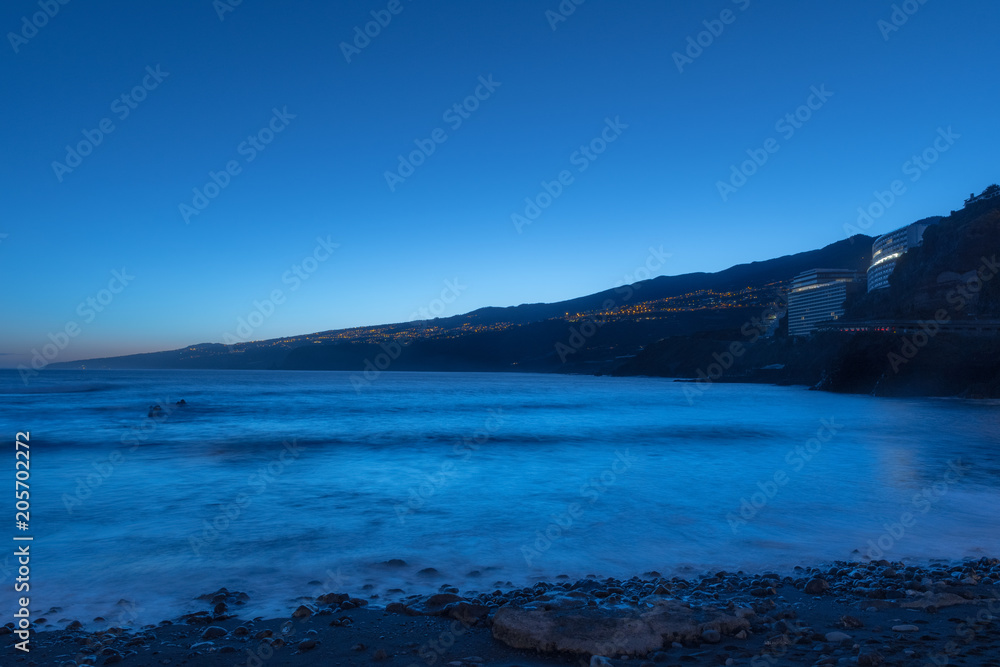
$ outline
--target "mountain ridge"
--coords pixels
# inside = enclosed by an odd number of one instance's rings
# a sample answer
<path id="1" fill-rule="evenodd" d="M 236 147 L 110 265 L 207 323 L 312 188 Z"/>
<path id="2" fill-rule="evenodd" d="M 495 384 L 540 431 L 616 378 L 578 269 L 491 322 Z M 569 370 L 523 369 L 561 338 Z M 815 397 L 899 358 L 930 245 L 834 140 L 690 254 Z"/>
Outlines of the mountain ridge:
<path id="1" fill-rule="evenodd" d="M 644 345 L 668 335 L 685 335 L 709 328 L 739 327 L 739 317 L 747 318 L 756 306 L 758 313 L 795 274 L 818 266 L 864 270 L 870 261 L 871 236 L 856 235 L 813 250 L 735 265 L 718 272 L 696 272 L 671 276 L 660 276 L 553 303 L 526 303 L 515 306 L 487 306 L 462 314 L 441 318 L 340 329 L 234 344 L 202 343 L 171 350 L 50 364 L 53 369 L 108 368 L 248 368 L 350 370 L 364 368 L 366 360 L 380 353 L 379 343 L 400 340 L 411 349 L 423 348 L 440 366 L 461 370 L 461 361 L 443 363 L 449 352 L 440 342 L 480 336 L 483 345 L 498 345 L 495 334 L 517 327 L 526 327 L 540 337 L 541 345 L 532 339 L 514 335 L 500 336 L 507 344 L 524 346 L 522 355 L 512 348 L 498 359 L 475 362 L 469 368 L 492 370 L 523 370 L 584 371 L 555 352 L 558 344 L 572 334 L 572 322 L 598 320 L 603 331 L 590 342 L 610 345 L 608 352 L 634 354 Z M 394 365 L 400 369 L 434 370 L 436 364 L 407 361 Z M 655 325 L 644 304 L 664 304 Z M 323 354 L 300 349 L 312 345 L 323 348 Z M 559 336 L 553 322 L 561 322 L 566 335 Z M 669 305 L 677 300 L 683 302 L 680 308 Z M 626 348 L 617 350 L 619 339 Z M 637 312 L 629 322 L 631 309 Z M 607 361 L 608 354 L 596 355 Z M 688 304 L 683 297 L 693 295 Z M 344 348 L 333 352 L 330 347 Z"/>

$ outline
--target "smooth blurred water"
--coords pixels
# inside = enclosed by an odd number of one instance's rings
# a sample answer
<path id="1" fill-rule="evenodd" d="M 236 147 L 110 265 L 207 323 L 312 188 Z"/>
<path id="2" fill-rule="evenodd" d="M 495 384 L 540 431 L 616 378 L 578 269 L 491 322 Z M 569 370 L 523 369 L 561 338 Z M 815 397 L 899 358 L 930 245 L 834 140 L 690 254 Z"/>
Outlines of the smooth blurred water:
<path id="1" fill-rule="evenodd" d="M 375 594 L 398 586 L 408 593 L 435 591 L 445 582 L 472 591 L 566 575 L 632 576 L 656 569 L 665 574 L 719 569 L 778 570 L 842 558 L 859 559 L 881 540 L 886 559 L 919 560 L 1000 554 L 1000 457 L 997 452 L 1000 411 L 996 402 L 876 399 L 757 385 L 715 385 L 689 400 L 690 385 L 661 379 L 505 374 L 384 373 L 368 388 L 356 392 L 347 373 L 135 371 L 131 372 L 47 372 L 26 387 L 15 372 L 0 372 L 0 432 L 12 444 L 0 470 L 1 486 L 13 487 L 15 432 L 31 431 L 32 609 L 63 608 L 49 619 L 103 617 L 124 623 L 153 622 L 207 606 L 192 598 L 223 586 L 251 593 L 247 614 L 286 614 L 295 597 L 333 590 Z M 3 614 L 14 607 L 12 547 L 0 554 Z M 183 397 L 188 404 L 157 420 L 146 417 L 149 404 L 169 405 Z M 12 497 L 4 506 L 8 541 L 16 532 Z M 915 519 L 901 532 L 893 525 L 908 511 Z M 807 462 L 795 448 L 819 448 Z M 407 561 L 405 568 L 381 565 L 394 557 Z M 949 460 L 967 467 L 948 476 Z M 121 599 L 135 602 L 137 608 L 115 605 Z M 417 574 L 431 566 L 439 575 Z"/>

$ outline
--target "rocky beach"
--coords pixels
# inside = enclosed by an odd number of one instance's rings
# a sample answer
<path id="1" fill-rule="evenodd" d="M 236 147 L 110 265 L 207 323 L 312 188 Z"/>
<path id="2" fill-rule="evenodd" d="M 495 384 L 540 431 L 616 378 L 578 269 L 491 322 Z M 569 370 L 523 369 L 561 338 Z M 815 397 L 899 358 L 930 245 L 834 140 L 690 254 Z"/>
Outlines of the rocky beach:
<path id="1" fill-rule="evenodd" d="M 776 665 L 1000 665 L 1000 589 L 1000 559 L 985 558 L 912 564 L 900 562 L 837 562 L 780 573 L 716 572 L 691 578 L 665 577 L 654 571 L 625 580 L 592 576 L 573 582 L 566 576 L 524 588 L 508 588 L 496 581 L 490 591 L 462 591 L 446 584 L 434 593 L 412 594 L 399 590 L 392 600 L 361 591 L 334 591 L 294 599 L 285 618 L 248 618 L 239 612 L 250 599 L 246 593 L 224 589 L 198 597 L 196 612 L 137 628 L 114 622 L 128 619 L 128 601 L 121 600 L 121 618 L 74 619 L 62 617 L 58 608 L 37 611 L 29 654 L 16 650 L 12 622 L 0 629 L 5 636 L 2 663 L 30 665 L 248 665 L 454 665 L 728 665 L 758 667 Z"/>

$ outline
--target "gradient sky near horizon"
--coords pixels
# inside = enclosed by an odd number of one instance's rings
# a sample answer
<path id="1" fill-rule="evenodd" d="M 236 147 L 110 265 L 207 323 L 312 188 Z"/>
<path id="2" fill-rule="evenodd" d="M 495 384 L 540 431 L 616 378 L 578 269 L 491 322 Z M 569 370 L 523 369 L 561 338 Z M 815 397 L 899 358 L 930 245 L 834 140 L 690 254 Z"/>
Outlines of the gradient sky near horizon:
<path id="1" fill-rule="evenodd" d="M 865 232 L 874 236 L 927 216 L 961 208 L 963 198 L 997 180 L 998 16 L 991 1 L 901 3 L 917 10 L 893 31 L 893 2 L 814 3 L 731 0 L 675 2 L 588 0 L 555 24 L 558 0 L 478 2 L 400 0 L 401 11 L 348 62 L 342 50 L 389 0 L 342 3 L 197 0 L 120 3 L 69 2 L 35 31 L 23 25 L 41 10 L 38 0 L 13 0 L 0 7 L 2 33 L 4 215 L 0 221 L 0 367 L 17 366 L 73 321 L 81 330 L 57 361 L 177 348 L 191 343 L 218 342 L 277 288 L 286 298 L 251 336 L 256 339 L 410 319 L 456 280 L 464 287 L 443 315 L 467 312 L 483 306 L 555 301 L 603 290 L 636 275 L 653 246 L 671 254 L 659 274 L 707 271 L 816 248 L 846 238 L 845 227 L 897 178 L 906 190 Z M 574 179 L 534 221 L 518 231 L 510 219 L 565 169 Z M 439 127 L 448 139 L 392 190 L 384 175 Z M 771 137 L 780 148 L 724 201 L 717 185 Z M 203 210 L 186 220 L 179 209 L 232 160 L 241 169 Z M 114 128 L 69 172 L 52 167 L 106 118 Z M 274 108 L 295 115 L 252 160 L 243 142 L 269 124 Z M 609 117 L 628 126 L 582 171 L 578 149 L 599 137 Z M 500 83 L 458 127 L 446 111 L 476 92 L 480 76 Z M 287 273 L 313 253 L 319 236 L 340 246 L 297 286 Z M 792 132 L 775 124 L 824 86 L 832 95 Z M 122 268 L 136 277 L 91 319 L 86 306 Z M 149 79 L 147 67 L 168 74 L 123 119 L 121 96 Z M 926 170 L 907 165 L 950 127 L 954 139 Z M 679 71 L 674 55 L 711 27 L 722 34 L 700 36 L 704 47 Z"/>

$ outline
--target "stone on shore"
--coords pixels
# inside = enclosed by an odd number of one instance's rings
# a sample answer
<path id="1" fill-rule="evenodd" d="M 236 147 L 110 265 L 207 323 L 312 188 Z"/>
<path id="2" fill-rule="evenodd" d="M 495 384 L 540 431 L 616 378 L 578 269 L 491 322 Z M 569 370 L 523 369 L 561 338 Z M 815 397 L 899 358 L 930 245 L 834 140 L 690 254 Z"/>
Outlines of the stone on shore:
<path id="1" fill-rule="evenodd" d="M 317 602 L 326 605 L 338 605 L 349 600 L 350 596 L 351 595 L 339 593 L 326 593 L 316 598 Z"/>
<path id="2" fill-rule="evenodd" d="M 469 602 L 464 597 L 451 593 L 436 593 L 416 604 L 408 605 L 414 610 L 422 615 L 433 616 L 444 616 L 448 614 L 447 608 L 454 603 L 463 602 Z"/>
<path id="3" fill-rule="evenodd" d="M 718 644 L 721 640 L 721 633 L 717 630 L 710 628 L 702 633 L 701 637 L 704 642 L 712 644 Z"/>
<path id="4" fill-rule="evenodd" d="M 307 618 L 313 615 L 314 611 L 305 605 L 301 605 L 292 613 L 292 617 L 296 619 L 300 619 Z"/>
<path id="5" fill-rule="evenodd" d="M 657 600 L 649 612 L 627 609 L 601 610 L 588 608 L 568 609 L 530 609 L 509 605 L 500 608 L 494 616 L 493 637 L 513 648 L 543 651 L 597 655 L 644 655 L 675 642 L 700 643 L 748 629 L 751 624 L 745 619 L 726 614 L 714 608 L 693 609 L 673 600 Z"/>
<path id="6" fill-rule="evenodd" d="M 489 608 L 485 606 L 464 601 L 460 601 L 449 605 L 445 609 L 446 614 L 451 618 L 457 620 L 467 627 L 474 625 L 489 614 Z"/>
<path id="7" fill-rule="evenodd" d="M 961 596 L 951 593 L 924 593 L 913 596 L 913 599 L 901 603 L 900 607 L 907 608 L 926 609 L 930 607 L 938 608 L 963 604 L 968 604 L 969 600 Z"/>
<path id="8" fill-rule="evenodd" d="M 829 589 L 829 585 L 827 581 L 820 577 L 816 577 L 808 581 L 804 589 L 804 592 L 811 595 L 819 595 L 825 592 Z"/>

